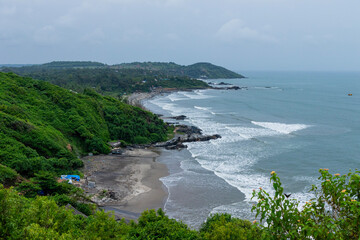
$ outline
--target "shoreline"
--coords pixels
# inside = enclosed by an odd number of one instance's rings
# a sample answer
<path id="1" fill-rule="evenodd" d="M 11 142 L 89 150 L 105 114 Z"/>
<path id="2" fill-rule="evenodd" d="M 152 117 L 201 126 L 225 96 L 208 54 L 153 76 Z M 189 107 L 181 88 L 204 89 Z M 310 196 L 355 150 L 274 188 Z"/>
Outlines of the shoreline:
<path id="1" fill-rule="evenodd" d="M 158 160 L 158 161 L 166 164 L 170 174 L 160 180 L 167 187 L 168 197 L 164 210 L 168 217 L 185 222 L 191 229 L 199 229 L 204 221 L 213 213 L 222 212 L 219 207 L 227 205 L 232 206 L 241 202 L 240 210 L 247 204 L 244 200 L 246 195 L 238 189 L 227 182 L 222 178 L 218 176 L 212 171 L 205 168 L 196 160 L 191 151 L 186 148 L 177 149 L 177 151 L 166 148 L 166 146 Z M 151 109 L 152 106 L 146 103 L 151 98 L 141 98 L 141 105 L 147 106 Z M 154 112 L 146 108 L 145 109 L 154 113 L 160 113 L 167 117 L 170 112 L 156 112 L 155 107 Z M 186 121 L 184 125 L 191 126 Z M 184 114 L 177 117 L 186 116 L 185 112 Z M 155 94 L 151 97 L 159 96 Z M 211 135 L 202 135 L 206 137 Z M 195 91 L 200 89 L 192 89 Z M 169 95 L 171 92 L 167 92 Z"/>
<path id="2" fill-rule="evenodd" d="M 185 89 L 167 88 L 150 92 L 139 92 L 130 94 L 127 98 L 127 103 L 133 106 L 139 107 L 143 109 L 151 112 L 150 110 L 146 109 L 143 105 L 143 101 L 148 100 L 159 95 L 166 94 L 170 94 L 170 93 L 182 91 L 189 92 L 197 90 L 213 89 L 215 89 L 211 87 L 209 88 L 203 88 Z"/>
<path id="3" fill-rule="evenodd" d="M 166 187 L 160 180 L 161 177 L 169 176 L 169 172 L 166 165 L 155 160 L 161 155 L 161 149 L 134 149 L 132 150 L 127 150 L 121 155 L 106 155 L 88 156 L 83 158 L 84 166 L 84 173 L 86 177 L 87 186 L 83 187 L 85 191 L 88 195 L 93 195 L 92 200 L 103 209 L 108 212 L 112 210 L 116 219 L 135 220 L 139 217 L 142 212 L 148 209 L 156 209 L 160 208 L 164 209 L 164 207 L 168 194 Z M 89 187 L 89 182 L 91 186 L 94 182 L 95 187 Z"/>
<path id="4" fill-rule="evenodd" d="M 115 154 L 107 155 L 86 156 L 82 159 L 84 163 L 85 184 L 82 187 L 87 195 L 92 195 L 92 201 L 105 211 L 113 214 L 115 218 L 119 220 L 123 218 L 127 221 L 132 220 L 137 220 L 143 211 L 150 209 L 157 209 L 161 208 L 164 210 L 166 202 L 169 196 L 168 187 L 159 179 L 170 175 L 167 164 L 156 161 L 162 153 L 162 147 L 155 148 L 125 149 L 124 153 L 120 155 Z M 159 95 L 171 93 L 177 91 L 192 91 L 197 89 L 187 89 L 183 90 L 173 89 L 164 89 L 161 91 L 155 91 L 148 93 L 133 93 L 128 98 L 128 104 L 150 111 L 143 106 L 143 101 L 148 100 Z M 89 184 L 95 187 L 89 187 Z"/>
<path id="5" fill-rule="evenodd" d="M 86 183 L 83 188 L 88 195 L 93 195 L 92 201 L 105 211 L 113 214 L 115 218 L 119 220 L 124 218 L 126 221 L 137 220 L 141 213 L 149 209 L 157 209 L 162 208 L 165 212 L 165 207 L 166 203 L 169 198 L 169 190 L 161 178 L 166 177 L 170 175 L 170 169 L 167 163 L 164 163 L 164 157 L 169 158 L 168 154 L 163 155 L 160 163 L 157 159 L 162 155 L 164 147 L 157 147 L 155 148 L 142 148 L 126 149 L 121 155 L 115 154 L 106 155 L 88 156 L 82 158 L 84 165 L 84 172 L 86 179 Z M 128 97 L 128 103 L 146 110 L 151 111 L 144 107 L 143 102 L 159 95 L 172 93 L 178 91 L 193 91 L 199 89 L 188 89 L 184 90 L 172 89 L 168 89 L 165 91 L 156 91 L 148 93 L 134 93 Z M 178 151 L 170 153 L 175 157 Z M 89 182 L 96 187 L 89 187 Z"/>

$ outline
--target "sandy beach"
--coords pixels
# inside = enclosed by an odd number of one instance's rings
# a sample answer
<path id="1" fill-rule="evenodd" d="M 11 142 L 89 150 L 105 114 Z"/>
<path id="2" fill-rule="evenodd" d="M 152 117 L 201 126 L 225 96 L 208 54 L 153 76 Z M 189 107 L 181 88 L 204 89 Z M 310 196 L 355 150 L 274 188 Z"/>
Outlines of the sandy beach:
<path id="1" fill-rule="evenodd" d="M 84 166 L 84 172 L 86 179 L 85 190 L 99 206 L 107 211 L 114 211 L 116 218 L 135 219 L 145 210 L 163 208 L 167 197 L 167 189 L 159 179 L 168 175 L 168 170 L 165 164 L 155 162 L 161 152 L 157 149 L 134 149 L 130 150 L 126 149 L 122 155 L 106 155 L 88 156 L 83 158 Z M 93 183 L 96 186 L 92 187 Z"/>

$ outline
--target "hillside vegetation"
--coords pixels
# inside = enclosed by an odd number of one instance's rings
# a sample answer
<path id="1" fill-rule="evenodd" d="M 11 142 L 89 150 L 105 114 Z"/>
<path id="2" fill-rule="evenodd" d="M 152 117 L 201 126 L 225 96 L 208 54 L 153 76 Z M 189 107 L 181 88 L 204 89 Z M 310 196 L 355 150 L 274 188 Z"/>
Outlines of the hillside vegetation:
<path id="1" fill-rule="evenodd" d="M 15 170 L 23 176 L 30 177 L 43 170 L 60 173 L 65 173 L 81 167 L 82 163 L 76 156 L 89 152 L 98 153 L 108 153 L 110 150 L 107 142 L 111 140 L 122 140 L 128 143 L 147 143 L 165 140 L 167 135 L 166 125 L 155 115 L 136 107 L 131 106 L 110 97 L 104 97 L 89 89 L 85 89 L 84 94 L 78 94 L 43 81 L 39 81 L 28 78 L 20 77 L 11 73 L 0 73 L 0 164 Z"/>
<path id="2" fill-rule="evenodd" d="M 102 63 L 98 62 L 84 61 L 52 61 L 54 62 L 47 63 L 40 65 L 35 65 L 35 66 L 40 68 L 44 67 L 51 68 L 88 68 L 105 67 L 106 65 Z"/>
<path id="3" fill-rule="evenodd" d="M 87 88 L 93 89 L 97 92 L 105 95 L 120 96 L 138 91 L 144 92 L 148 92 L 158 88 L 171 88 L 179 90 L 209 88 L 208 83 L 185 76 L 168 75 L 165 71 L 155 71 L 143 69 L 118 69 L 115 67 L 105 67 L 97 63 L 85 62 L 53 62 L 53 63 L 16 68 L 3 68 L 2 71 L 7 72 L 12 72 L 25 77 L 31 77 L 35 79 L 44 80 L 65 88 L 80 92 Z"/>
<path id="4" fill-rule="evenodd" d="M 210 63 L 196 63 L 191 65 L 185 66 L 170 62 L 171 63 L 153 62 L 135 62 L 133 63 L 125 63 L 113 66 L 114 68 L 123 69 L 141 69 L 154 71 L 158 71 L 168 75 L 179 76 L 185 76 L 193 78 L 205 78 L 209 79 L 228 78 L 245 78 L 241 75 L 222 67 L 214 65 Z"/>

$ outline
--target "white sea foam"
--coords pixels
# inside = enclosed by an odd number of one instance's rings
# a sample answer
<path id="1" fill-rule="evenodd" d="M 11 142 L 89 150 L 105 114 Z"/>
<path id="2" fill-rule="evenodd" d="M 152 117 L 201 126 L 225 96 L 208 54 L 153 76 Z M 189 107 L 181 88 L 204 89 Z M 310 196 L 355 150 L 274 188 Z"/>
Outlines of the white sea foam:
<path id="1" fill-rule="evenodd" d="M 167 97 L 171 100 L 170 101 L 174 102 L 175 101 L 185 100 L 188 98 L 185 98 L 182 96 L 178 94 L 171 94 Z"/>
<path id="2" fill-rule="evenodd" d="M 194 108 L 200 110 L 209 111 L 211 108 L 204 107 L 194 106 Z"/>
<path id="3" fill-rule="evenodd" d="M 188 92 L 184 93 L 185 96 L 191 99 L 205 99 L 212 98 L 212 96 L 204 94 L 204 93 L 199 91 L 197 92 Z"/>
<path id="4" fill-rule="evenodd" d="M 269 147 L 261 141 L 252 141 L 262 137 L 272 137 L 277 138 L 310 127 L 309 125 L 301 124 L 288 124 L 273 122 L 258 122 L 247 119 L 242 119 L 232 124 L 217 122 L 214 116 L 216 108 L 209 107 L 201 102 L 201 106 L 196 106 L 186 107 L 178 101 L 181 99 L 201 99 L 212 97 L 204 94 L 204 92 L 196 91 L 198 92 L 183 92 L 177 95 L 170 95 L 168 99 L 158 100 L 155 104 L 161 107 L 172 115 L 187 115 L 185 121 L 202 129 L 204 134 L 220 134 L 222 138 L 205 142 L 186 143 L 193 158 L 205 169 L 211 171 L 230 185 L 238 189 L 245 194 L 245 204 L 250 204 L 253 189 L 257 189 L 261 187 L 271 195 L 274 193 L 268 175 L 254 170 L 253 168 L 259 160 L 264 159 L 279 153 L 280 149 L 269 151 Z M 176 186 L 179 182 L 184 183 L 183 174 L 175 174 L 161 179 L 167 187 Z M 181 162 L 180 167 L 188 173 L 196 174 L 196 171 L 192 171 L 193 165 L 189 162 Z M 301 202 L 307 201 L 310 196 L 299 192 L 292 195 L 300 199 Z M 213 211 L 215 211 L 228 207 L 236 209 L 228 205 Z M 230 115 L 230 111 L 223 114 Z"/>
<path id="5" fill-rule="evenodd" d="M 225 127 L 235 134 L 239 136 L 244 140 L 246 140 L 258 137 L 265 136 L 271 136 L 278 135 L 281 133 L 271 130 L 272 129 L 258 128 L 240 127 Z"/>
<path id="6" fill-rule="evenodd" d="M 272 122 L 258 122 L 252 121 L 251 123 L 255 125 L 261 126 L 261 127 L 273 130 L 282 134 L 289 134 L 293 132 L 302 130 L 307 128 L 311 126 L 310 125 L 300 124 L 288 124 Z"/>

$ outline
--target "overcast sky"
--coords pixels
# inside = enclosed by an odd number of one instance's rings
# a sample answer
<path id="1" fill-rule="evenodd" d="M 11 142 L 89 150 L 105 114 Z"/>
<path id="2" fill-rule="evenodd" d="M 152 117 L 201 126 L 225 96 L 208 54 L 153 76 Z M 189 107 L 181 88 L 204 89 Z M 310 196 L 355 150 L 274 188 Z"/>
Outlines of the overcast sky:
<path id="1" fill-rule="evenodd" d="M 235 70 L 360 70 L 360 0 L 86 0 L 0 0 L 0 63 L 43 63 L 56 60 L 87 60 L 103 62 L 109 64 L 138 61 L 170 61 L 185 65 L 201 61 L 214 63 Z"/>

